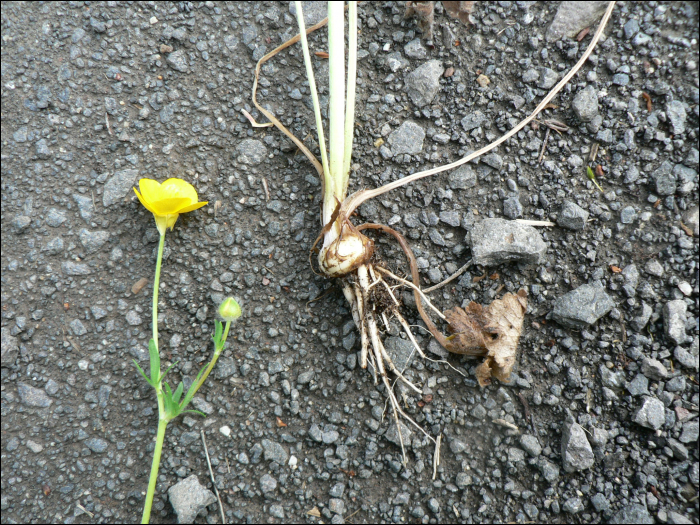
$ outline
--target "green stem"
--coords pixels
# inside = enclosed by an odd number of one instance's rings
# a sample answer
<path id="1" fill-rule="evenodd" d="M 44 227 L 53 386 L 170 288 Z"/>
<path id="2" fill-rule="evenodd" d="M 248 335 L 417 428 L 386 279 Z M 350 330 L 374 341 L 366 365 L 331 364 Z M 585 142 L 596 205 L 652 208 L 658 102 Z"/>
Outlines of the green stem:
<path id="1" fill-rule="evenodd" d="M 225 345 L 226 340 L 230 329 L 231 321 L 227 321 L 225 327 L 223 335 L 221 339 L 220 345 L 215 348 L 215 353 L 211 361 L 207 367 L 205 371 L 196 385 L 195 389 L 191 397 L 193 397 L 206 380 L 209 374 L 215 365 Z"/>
<path id="2" fill-rule="evenodd" d="M 164 414 L 164 409 L 162 392 L 159 388 L 157 391 L 159 412 L 160 416 L 155 446 L 153 459 L 148 488 L 142 518 L 142 524 L 147 524 L 149 523 L 152 504 L 154 496 L 157 479 L 166 429 L 169 420 L 163 418 Z"/>
<path id="3" fill-rule="evenodd" d="M 158 298 L 160 275 L 164 248 L 165 232 L 162 232 L 160 236 L 157 258 L 153 293 L 152 316 L 153 314 L 152 325 L 152 337 L 156 345 L 156 347 L 159 351 L 158 341 L 158 329 L 157 325 L 158 319 Z"/>

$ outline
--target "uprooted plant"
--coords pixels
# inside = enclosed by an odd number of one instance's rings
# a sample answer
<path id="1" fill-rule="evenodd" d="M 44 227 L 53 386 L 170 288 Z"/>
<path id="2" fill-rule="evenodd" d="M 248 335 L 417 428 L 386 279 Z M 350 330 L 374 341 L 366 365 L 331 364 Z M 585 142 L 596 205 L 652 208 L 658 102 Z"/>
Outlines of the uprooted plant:
<path id="1" fill-rule="evenodd" d="M 597 31 L 587 49 L 574 67 L 548 94 L 529 117 L 493 143 L 453 163 L 407 176 L 376 189 L 363 189 L 347 197 L 353 141 L 357 47 L 357 2 L 349 2 L 348 13 L 347 92 L 345 78 L 344 2 L 328 2 L 328 18 L 305 30 L 301 2 L 295 2 L 300 33 L 262 58 L 257 64 L 252 96 L 255 106 L 303 152 L 315 167 L 322 181 L 321 231 L 312 249 L 318 249 L 318 269 L 323 276 L 339 279 L 361 337 L 361 367 L 371 365 L 375 383 L 381 378 L 392 406 L 394 419 L 405 463 L 406 459 L 400 421 L 400 415 L 415 426 L 439 448 L 439 440 L 430 436 L 402 410 L 394 393 L 388 372 L 392 373 L 410 389 L 418 393 L 422 392 L 397 369 L 385 348 L 380 335 L 380 320 L 388 326 L 387 317 L 393 317 L 400 323 L 418 353 L 425 358 L 399 308 L 400 304 L 393 292 L 396 285 L 408 286 L 413 291 L 418 312 L 433 337 L 449 352 L 486 358 L 477 369 L 477 377 L 482 387 L 490 382 L 491 376 L 507 382 L 516 358 L 516 352 L 527 302 L 525 289 L 505 296 L 485 308 L 473 302 L 464 309 L 454 308 L 443 313 L 434 307 L 421 289 L 416 261 L 407 242 L 401 234 L 388 226 L 369 223 L 355 226 L 350 218 L 354 210 L 365 201 L 419 179 L 452 169 L 490 151 L 514 135 L 537 116 L 584 63 L 595 46 L 611 14 L 614 2 L 610 3 Z M 299 41 L 302 45 L 304 60 L 312 98 L 321 158 L 320 163 L 309 149 L 255 99 L 261 65 L 284 49 Z M 329 146 L 327 154 L 320 107 L 306 35 L 328 23 L 329 101 L 328 116 Z M 374 242 L 361 232 L 372 229 L 394 236 L 408 259 L 412 282 L 398 276 L 376 261 Z M 448 337 L 438 329 L 424 308 L 424 303 L 447 324 Z"/>

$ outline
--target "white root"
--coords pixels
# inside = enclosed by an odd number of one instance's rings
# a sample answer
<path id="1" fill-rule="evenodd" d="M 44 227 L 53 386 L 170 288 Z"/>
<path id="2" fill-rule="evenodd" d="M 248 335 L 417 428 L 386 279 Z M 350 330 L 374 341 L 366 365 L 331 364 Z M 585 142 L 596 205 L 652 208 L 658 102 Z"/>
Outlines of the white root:
<path id="1" fill-rule="evenodd" d="M 397 276 L 388 270 L 380 267 L 376 267 L 379 271 L 387 275 L 398 282 L 410 287 L 419 292 L 420 296 L 426 303 L 441 319 L 446 320 L 445 315 L 430 302 L 430 301 L 420 288 L 413 283 L 402 278 Z"/>

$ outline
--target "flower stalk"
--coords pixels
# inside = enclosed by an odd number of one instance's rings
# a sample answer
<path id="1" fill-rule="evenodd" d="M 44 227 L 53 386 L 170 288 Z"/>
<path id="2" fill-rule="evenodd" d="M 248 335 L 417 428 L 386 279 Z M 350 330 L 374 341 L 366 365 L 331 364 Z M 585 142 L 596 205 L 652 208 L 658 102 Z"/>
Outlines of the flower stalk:
<path id="1" fill-rule="evenodd" d="M 224 348 L 230 328 L 231 322 L 241 315 L 241 309 L 233 298 L 229 298 L 222 303 L 219 312 L 226 322 L 225 330 L 221 322 L 215 320 L 215 332 L 212 338 L 215 344 L 214 356 L 206 368 L 200 371 L 183 398 L 184 386 L 181 382 L 174 393 L 164 379 L 168 372 L 176 363 L 172 364 L 165 372 L 161 373 L 158 330 L 158 297 L 166 231 L 173 228 L 179 215 L 204 206 L 208 202 L 199 202 L 195 189 L 188 183 L 179 179 L 168 179 L 162 185 L 151 179 L 140 179 L 139 184 L 141 192 L 134 190 L 140 201 L 153 215 L 160 235 L 155 272 L 152 307 L 152 337 L 149 343 L 150 377 L 147 376 L 138 363 L 134 360 L 136 368 L 148 383 L 154 388 L 157 400 L 159 419 L 152 464 L 142 517 L 142 523 L 149 523 L 166 430 L 169 422 L 185 412 L 204 414 L 195 410 L 186 410 L 191 400 L 204 383 Z"/>

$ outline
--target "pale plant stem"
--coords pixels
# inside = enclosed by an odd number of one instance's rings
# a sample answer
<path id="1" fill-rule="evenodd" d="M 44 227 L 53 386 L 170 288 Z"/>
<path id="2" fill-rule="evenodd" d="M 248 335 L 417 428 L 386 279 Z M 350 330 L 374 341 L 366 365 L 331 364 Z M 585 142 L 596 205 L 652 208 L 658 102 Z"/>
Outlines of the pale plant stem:
<path id="1" fill-rule="evenodd" d="M 596 45 L 611 14 L 615 2 L 610 2 L 597 30 L 588 47 L 577 63 L 569 72 L 550 92 L 540 103 L 530 116 L 526 118 L 510 131 L 492 143 L 465 157 L 452 163 L 404 177 L 396 181 L 372 190 L 361 190 L 348 197 L 341 206 L 340 214 L 349 217 L 354 210 L 365 201 L 407 184 L 423 178 L 455 168 L 490 151 L 509 139 L 517 133 L 536 117 L 581 67 L 586 61 Z"/>
<path id="2" fill-rule="evenodd" d="M 326 182 L 326 189 L 323 202 L 323 224 L 325 225 L 330 221 L 331 217 L 337 206 L 345 197 L 342 192 L 344 148 L 345 92 L 345 50 L 344 27 L 344 2 L 328 2 L 329 99 L 329 176 Z M 324 248 L 339 236 L 339 226 L 337 222 L 324 236 Z"/>
<path id="3" fill-rule="evenodd" d="M 152 309 L 152 337 L 158 350 L 159 350 L 158 328 L 157 324 L 158 320 L 158 300 L 160 276 L 161 270 L 163 253 L 164 249 L 165 234 L 164 232 L 160 234 L 155 274 L 153 294 Z"/>
<path id="4" fill-rule="evenodd" d="M 323 124 L 313 68 L 309 49 L 304 21 L 301 1 L 295 1 L 300 36 L 303 52 L 305 66 L 313 103 L 315 119 L 324 175 L 328 178 L 329 171 L 328 162 Z"/>
<path id="5" fill-rule="evenodd" d="M 346 104 L 345 116 L 344 141 L 343 179 L 341 185 L 343 197 L 346 195 L 349 179 L 353 144 L 354 130 L 355 94 L 357 71 L 357 1 L 348 1 L 348 54 Z"/>

